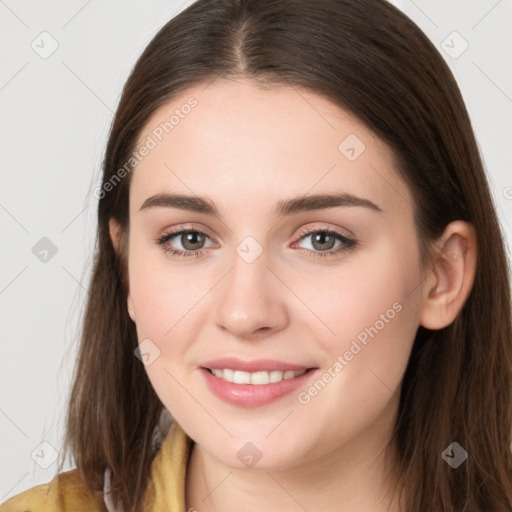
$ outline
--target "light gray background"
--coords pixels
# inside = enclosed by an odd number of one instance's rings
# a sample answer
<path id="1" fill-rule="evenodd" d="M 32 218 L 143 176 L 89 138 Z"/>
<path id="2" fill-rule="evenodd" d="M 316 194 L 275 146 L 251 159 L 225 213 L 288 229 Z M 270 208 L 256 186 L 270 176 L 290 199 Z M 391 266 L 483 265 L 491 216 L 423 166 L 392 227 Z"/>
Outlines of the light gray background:
<path id="1" fill-rule="evenodd" d="M 124 82 L 140 53 L 163 23 L 192 2 L 154 0 L 142 2 L 84 0 L 40 2 L 0 0 L 2 59 L 0 82 L 0 105 L 2 148 L 0 219 L 2 233 L 0 286 L 1 322 L 0 415 L 1 445 L 0 502 L 34 485 L 50 481 L 57 469 L 51 454 L 61 449 L 64 413 L 76 351 L 77 334 L 87 290 L 94 246 L 96 201 L 91 192 L 99 183 L 100 167 L 110 125 Z M 426 32 L 451 66 L 465 99 L 487 169 L 496 207 L 509 247 L 512 243 L 512 74 L 512 2 L 508 0 L 449 1 L 445 0 L 397 0 L 393 1 Z M 31 250 L 42 237 L 50 238 L 58 252 L 46 262 L 41 262 Z M 51 49 L 51 38 L 39 35 L 46 30 L 59 46 L 49 58 L 42 58 L 31 45 L 41 52 Z M 455 59 L 465 42 L 452 32 L 457 31 L 470 47 Z M 449 56 L 444 45 L 452 46 Z"/>

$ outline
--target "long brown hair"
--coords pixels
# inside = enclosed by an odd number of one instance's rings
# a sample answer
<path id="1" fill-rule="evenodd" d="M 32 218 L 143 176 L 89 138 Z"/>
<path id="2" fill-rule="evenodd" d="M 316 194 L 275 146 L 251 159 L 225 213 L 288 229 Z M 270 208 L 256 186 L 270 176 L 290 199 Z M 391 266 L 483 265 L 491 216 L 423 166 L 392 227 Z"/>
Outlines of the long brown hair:
<path id="1" fill-rule="evenodd" d="M 397 446 L 399 457 L 394 473 L 408 512 L 443 511 L 503 511 L 512 509 L 512 468 L 511 445 L 512 411 L 512 340 L 509 272 L 503 241 L 478 148 L 465 104 L 449 67 L 423 32 L 399 10 L 382 0 L 199 0 L 174 17 L 160 30 L 141 55 L 125 85 L 111 129 L 103 165 L 103 186 L 98 207 L 98 239 L 76 370 L 68 408 L 65 453 L 71 452 L 88 488 L 100 497 L 105 466 L 111 467 L 114 499 L 121 500 L 126 511 L 140 511 L 152 460 L 151 437 L 164 406 L 155 393 L 140 361 L 133 355 L 137 344 L 136 329 L 127 312 L 125 246 L 117 256 L 109 235 L 109 218 L 117 219 L 125 235 L 129 226 L 128 195 L 131 171 L 112 187 L 104 186 L 129 161 L 143 127 L 158 108 L 189 87 L 221 77 L 243 77 L 267 87 L 279 84 L 302 87 L 329 99 L 354 115 L 392 148 L 399 172 L 413 192 L 416 226 L 424 246 L 439 237 L 448 223 L 457 219 L 470 222 L 476 231 L 479 252 L 474 286 L 459 316 L 446 328 L 434 331 L 419 327 L 403 381 L 398 416 L 391 442 Z M 455 440 L 469 453 L 468 460 L 454 470 L 441 458 L 442 451 Z"/>

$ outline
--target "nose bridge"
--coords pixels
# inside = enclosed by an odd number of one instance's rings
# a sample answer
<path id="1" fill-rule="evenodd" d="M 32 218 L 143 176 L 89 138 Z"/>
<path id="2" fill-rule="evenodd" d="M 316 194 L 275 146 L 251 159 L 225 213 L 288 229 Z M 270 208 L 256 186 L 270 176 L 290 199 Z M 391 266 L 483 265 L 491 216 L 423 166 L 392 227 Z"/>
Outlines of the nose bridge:
<path id="1" fill-rule="evenodd" d="M 246 236 L 235 249 L 232 260 L 231 269 L 220 289 L 220 295 L 218 299 L 217 324 L 238 336 L 247 336 L 262 328 L 273 329 L 281 327 L 286 320 L 286 314 L 283 302 L 283 296 L 276 286 L 276 279 L 269 267 L 269 258 L 262 245 L 253 236 Z"/>

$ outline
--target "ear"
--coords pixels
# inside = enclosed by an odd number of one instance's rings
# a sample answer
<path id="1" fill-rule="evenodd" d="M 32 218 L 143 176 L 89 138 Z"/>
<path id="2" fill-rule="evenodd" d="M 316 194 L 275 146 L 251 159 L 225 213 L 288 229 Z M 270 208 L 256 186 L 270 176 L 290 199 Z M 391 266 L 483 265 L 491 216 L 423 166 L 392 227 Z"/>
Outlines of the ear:
<path id="1" fill-rule="evenodd" d="M 121 229 L 119 224 L 114 218 L 110 218 L 109 221 L 109 230 L 110 236 L 115 252 L 118 253 L 119 251 L 120 238 L 121 234 Z"/>
<path id="2" fill-rule="evenodd" d="M 121 238 L 122 232 L 121 228 L 119 224 L 114 218 L 110 218 L 109 223 L 109 230 L 110 236 L 115 252 L 119 254 L 121 243 Z M 125 271 L 123 278 L 124 277 L 125 286 L 127 291 L 127 308 L 131 318 L 135 323 L 135 314 L 132 301 L 129 283 L 128 276 Z"/>
<path id="3" fill-rule="evenodd" d="M 420 324 L 427 329 L 435 330 L 444 328 L 453 322 L 462 308 L 469 295 L 473 285 L 476 271 L 477 252 L 476 234 L 472 224 L 461 221 L 454 221 L 447 226 L 436 247 L 432 272 L 425 281 L 423 305 L 420 314 Z"/>

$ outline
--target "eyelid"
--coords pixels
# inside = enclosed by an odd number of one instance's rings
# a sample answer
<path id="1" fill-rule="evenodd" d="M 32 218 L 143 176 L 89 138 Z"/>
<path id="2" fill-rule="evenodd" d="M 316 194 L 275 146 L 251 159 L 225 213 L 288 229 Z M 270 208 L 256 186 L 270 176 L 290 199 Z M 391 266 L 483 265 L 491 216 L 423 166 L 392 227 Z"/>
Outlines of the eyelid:
<path id="1" fill-rule="evenodd" d="M 198 226 L 192 223 L 182 223 L 177 226 L 163 230 L 161 234 L 156 238 L 161 238 L 170 235 L 176 235 L 182 231 L 192 231 L 201 233 L 206 235 L 212 240 L 216 242 L 216 237 L 211 234 L 211 231 L 203 226 Z"/>
<path id="2" fill-rule="evenodd" d="M 317 223 L 309 224 L 300 228 L 297 235 L 300 238 L 305 235 L 308 235 L 315 231 L 332 231 L 337 232 L 341 235 L 349 239 L 355 239 L 356 235 L 350 230 L 346 228 L 342 228 L 338 226 L 329 225 L 329 223 L 323 222 L 315 222 Z"/>

